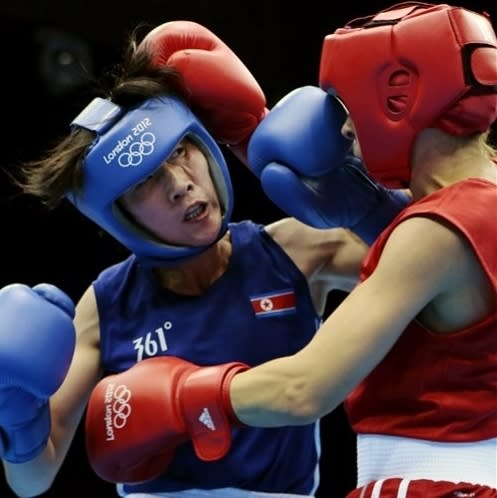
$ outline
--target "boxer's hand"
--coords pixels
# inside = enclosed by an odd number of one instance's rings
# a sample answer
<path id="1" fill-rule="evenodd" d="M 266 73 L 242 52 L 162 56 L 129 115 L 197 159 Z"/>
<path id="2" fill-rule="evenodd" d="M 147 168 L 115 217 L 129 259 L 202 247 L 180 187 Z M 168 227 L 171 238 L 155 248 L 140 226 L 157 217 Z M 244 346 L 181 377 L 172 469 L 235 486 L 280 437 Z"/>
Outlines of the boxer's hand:
<path id="1" fill-rule="evenodd" d="M 30 460 L 39 454 L 45 446 L 50 432 L 50 421 L 48 399 L 58 388 L 64 380 L 72 359 L 75 345 L 75 333 L 72 320 L 74 316 L 74 306 L 70 298 L 58 288 L 49 284 L 41 284 L 32 288 L 21 284 L 13 284 L 0 289 L 0 389 L 0 454 L 7 462 L 20 463 Z"/>
<path id="2" fill-rule="evenodd" d="M 267 113 L 265 96 L 257 82 L 248 69 L 228 46 L 218 37 L 202 25 L 189 21 L 171 21 L 160 25 L 147 34 L 139 46 L 139 50 L 146 50 L 152 58 L 152 63 L 157 66 L 170 66 L 175 68 L 182 76 L 190 95 L 192 109 L 216 140 L 220 143 L 230 145 L 231 150 L 246 164 L 246 146 L 253 131 Z"/>
<path id="3" fill-rule="evenodd" d="M 351 143 L 340 132 L 346 117 L 346 111 L 338 100 L 317 87 L 307 86 L 295 90 L 279 101 L 260 124 L 251 137 L 248 148 L 249 167 L 260 179 L 262 187 L 268 197 L 284 212 L 311 226 L 318 228 L 348 227 L 370 244 L 410 200 L 403 190 L 389 190 L 374 182 L 367 174 L 360 160 L 350 155 Z"/>
<path id="4" fill-rule="evenodd" d="M 198 458 L 207 461 L 220 459 L 228 452 L 231 444 L 231 427 L 238 424 L 229 400 L 228 390 L 232 377 L 248 367 L 240 362 L 208 367 L 201 367 L 178 358 L 165 356 L 150 358 L 142 361 L 123 373 L 106 377 L 97 385 L 90 397 L 86 418 L 86 445 L 90 463 L 97 475 L 108 482 L 141 482 L 155 478 L 166 469 L 174 456 L 177 446 L 191 439 Z"/>

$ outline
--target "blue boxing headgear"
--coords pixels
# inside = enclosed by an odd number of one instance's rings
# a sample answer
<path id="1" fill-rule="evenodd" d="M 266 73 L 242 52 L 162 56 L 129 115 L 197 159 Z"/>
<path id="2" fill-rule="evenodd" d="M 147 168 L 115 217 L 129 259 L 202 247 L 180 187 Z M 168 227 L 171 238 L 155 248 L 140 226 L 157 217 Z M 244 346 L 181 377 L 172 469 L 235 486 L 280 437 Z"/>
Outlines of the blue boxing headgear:
<path id="1" fill-rule="evenodd" d="M 218 145 L 188 107 L 178 99 L 168 96 L 161 96 L 148 99 L 132 109 L 123 108 L 106 99 L 96 97 L 73 121 L 70 126 L 84 128 L 97 134 L 83 161 L 83 185 L 80 193 L 69 192 L 68 198 L 81 212 L 124 245 L 146 265 L 174 266 L 204 251 L 211 246 L 189 247 L 171 245 L 154 237 L 123 212 L 117 201 L 126 191 L 152 174 L 174 151 L 176 146 L 186 137 L 199 146 L 206 156 L 223 213 L 222 225 L 215 242 L 225 234 L 230 220 L 233 204 L 233 194 L 231 182 L 225 159 Z"/>

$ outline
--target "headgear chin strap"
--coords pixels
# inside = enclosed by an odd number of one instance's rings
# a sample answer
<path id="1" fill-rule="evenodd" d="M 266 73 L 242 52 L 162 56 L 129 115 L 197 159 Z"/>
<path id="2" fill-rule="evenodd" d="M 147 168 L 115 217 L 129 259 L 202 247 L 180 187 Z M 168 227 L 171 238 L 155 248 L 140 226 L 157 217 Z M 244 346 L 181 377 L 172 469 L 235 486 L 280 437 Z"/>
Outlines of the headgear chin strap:
<path id="1" fill-rule="evenodd" d="M 438 128 L 456 136 L 466 136 L 487 130 L 497 118 L 497 39 L 487 16 L 458 7 L 414 2 L 407 2 L 395 5 L 375 15 L 355 20 L 326 37 L 323 44 L 320 67 L 320 85 L 324 90 L 336 93 L 346 106 L 353 121 L 365 163 L 371 175 L 383 183 L 407 183 L 410 179 L 410 157 L 414 141 L 419 132 L 426 128 Z"/>
<path id="2" fill-rule="evenodd" d="M 117 204 L 118 198 L 129 189 L 152 174 L 172 153 L 180 141 L 188 137 L 199 146 L 207 157 L 211 175 L 219 197 L 223 216 L 221 228 L 214 243 L 222 237 L 227 229 L 233 206 L 233 192 L 229 173 L 223 154 L 214 140 L 188 107 L 176 98 L 160 96 L 146 100 L 139 106 L 129 109 L 121 108 L 109 100 L 96 98 L 72 121 L 71 127 L 80 127 L 96 132 L 97 136 L 86 154 L 83 164 L 83 186 L 79 195 L 73 192 L 68 195 L 69 200 L 85 215 L 118 240 L 148 266 L 157 265 L 168 266 L 176 265 L 205 251 L 210 246 L 192 247 L 173 246 L 155 238 L 127 217 Z"/>

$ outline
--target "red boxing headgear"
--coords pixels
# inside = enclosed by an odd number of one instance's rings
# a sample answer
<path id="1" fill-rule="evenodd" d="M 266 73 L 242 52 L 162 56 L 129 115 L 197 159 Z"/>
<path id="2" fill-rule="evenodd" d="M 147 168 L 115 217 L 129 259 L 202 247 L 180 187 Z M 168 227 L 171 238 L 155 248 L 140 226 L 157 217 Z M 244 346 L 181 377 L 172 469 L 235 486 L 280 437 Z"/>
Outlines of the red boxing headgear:
<path id="1" fill-rule="evenodd" d="M 410 156 L 415 137 L 424 128 L 438 128 L 453 135 L 464 136 L 486 131 L 497 118 L 497 39 L 487 16 L 459 7 L 412 2 L 395 5 L 374 15 L 355 20 L 324 38 L 320 68 L 320 85 L 324 90 L 336 93 L 348 110 L 354 124 L 365 164 L 374 178 L 387 184 L 407 183 L 410 178 Z"/>

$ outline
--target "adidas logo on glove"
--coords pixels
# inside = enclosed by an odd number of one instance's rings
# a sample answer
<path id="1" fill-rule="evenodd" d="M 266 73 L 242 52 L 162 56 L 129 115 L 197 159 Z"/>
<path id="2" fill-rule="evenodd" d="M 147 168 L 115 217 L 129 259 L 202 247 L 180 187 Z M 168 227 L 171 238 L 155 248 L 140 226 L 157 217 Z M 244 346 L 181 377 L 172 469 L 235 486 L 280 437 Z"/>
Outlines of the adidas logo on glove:
<path id="1" fill-rule="evenodd" d="M 209 429 L 210 430 L 215 432 L 216 428 L 208 409 L 204 408 L 201 413 L 198 419 L 201 423 Z"/>

